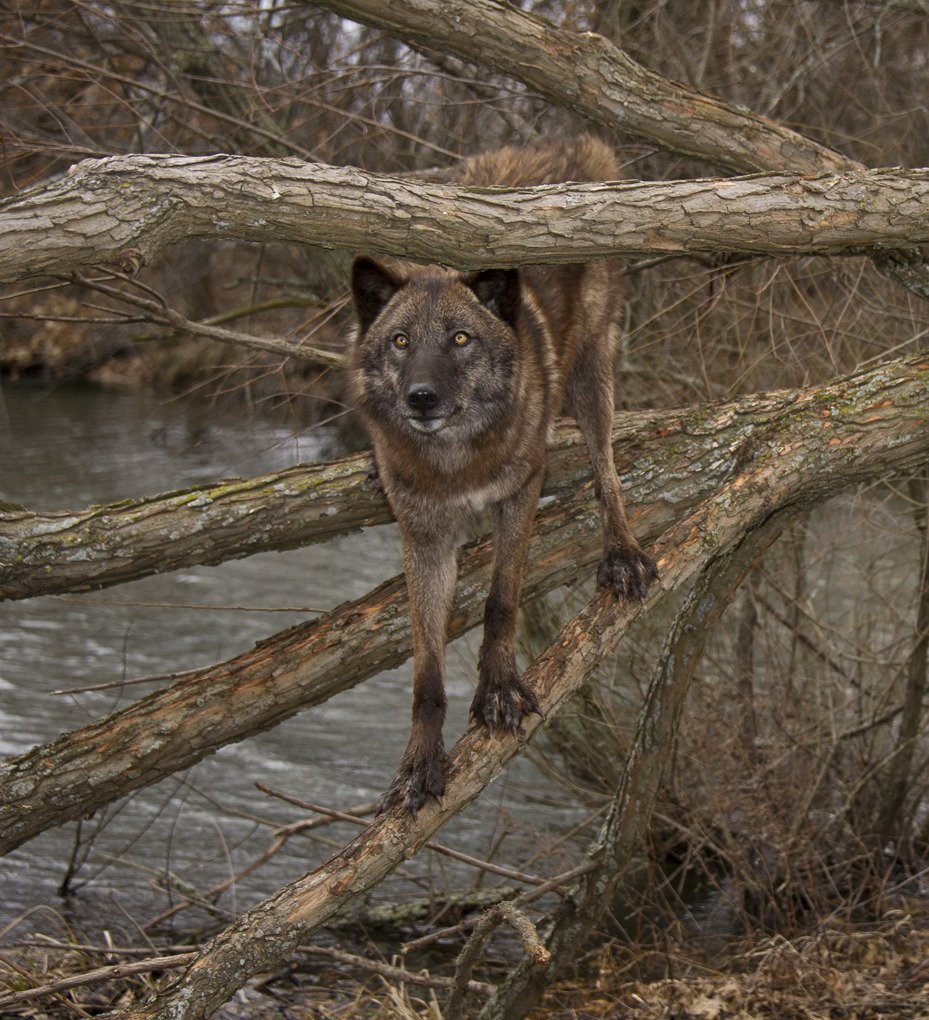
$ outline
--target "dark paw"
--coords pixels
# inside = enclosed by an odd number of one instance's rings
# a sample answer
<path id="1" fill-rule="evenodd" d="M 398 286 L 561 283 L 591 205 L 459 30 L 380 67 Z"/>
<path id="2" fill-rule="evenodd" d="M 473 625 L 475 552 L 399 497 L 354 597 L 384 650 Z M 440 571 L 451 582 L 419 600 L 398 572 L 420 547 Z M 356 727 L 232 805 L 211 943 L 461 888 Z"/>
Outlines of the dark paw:
<path id="1" fill-rule="evenodd" d="M 426 803 L 430 797 L 440 801 L 445 791 L 445 756 L 444 751 L 441 747 L 430 753 L 409 754 L 405 757 L 398 770 L 396 777 L 382 799 L 377 812 L 379 814 L 399 805 L 415 815 Z"/>
<path id="2" fill-rule="evenodd" d="M 597 581 L 599 586 L 611 589 L 617 598 L 643 600 L 652 582 L 658 578 L 658 571 L 655 562 L 637 546 L 619 548 L 608 552 L 599 562 L 597 572 Z"/>
<path id="3" fill-rule="evenodd" d="M 522 720 L 531 713 L 542 714 L 535 693 L 520 679 L 515 675 L 505 682 L 486 682 L 481 679 L 470 709 L 471 720 L 490 730 L 501 730 L 514 734 L 518 732 Z"/>

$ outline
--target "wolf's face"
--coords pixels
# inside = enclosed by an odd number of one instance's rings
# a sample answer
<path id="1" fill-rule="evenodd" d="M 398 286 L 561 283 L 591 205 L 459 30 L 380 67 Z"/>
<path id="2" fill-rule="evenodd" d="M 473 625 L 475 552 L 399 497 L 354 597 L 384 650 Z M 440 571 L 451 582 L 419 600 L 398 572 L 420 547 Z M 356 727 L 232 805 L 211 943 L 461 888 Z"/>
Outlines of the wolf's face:
<path id="1" fill-rule="evenodd" d="M 491 430 L 513 407 L 517 340 L 513 328 L 520 303 L 520 282 L 517 270 L 493 270 L 466 275 L 435 268 L 412 268 L 403 275 L 368 258 L 358 258 L 352 268 L 352 291 L 360 329 L 354 358 L 356 399 L 363 411 L 379 423 L 419 442 L 446 442 L 477 437 Z"/>

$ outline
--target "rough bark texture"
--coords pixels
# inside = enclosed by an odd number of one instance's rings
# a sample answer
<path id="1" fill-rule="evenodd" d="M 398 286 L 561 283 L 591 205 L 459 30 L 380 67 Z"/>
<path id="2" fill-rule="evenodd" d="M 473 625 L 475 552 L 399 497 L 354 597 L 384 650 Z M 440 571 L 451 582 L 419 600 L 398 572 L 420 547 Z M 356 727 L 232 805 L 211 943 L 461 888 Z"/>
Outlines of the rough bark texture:
<path id="1" fill-rule="evenodd" d="M 517 79 L 558 106 L 566 107 L 597 124 L 647 139 L 668 150 L 707 160 L 712 164 L 742 173 L 790 168 L 807 173 L 840 170 L 854 164 L 844 156 L 769 119 L 725 103 L 648 70 L 602 36 L 558 28 L 546 19 L 497 0 L 406 0 L 402 3 L 385 3 L 381 0 L 313 0 L 307 7 L 323 7 L 350 19 L 386 30 L 411 43 L 454 54 Z"/>
<path id="2" fill-rule="evenodd" d="M 525 677 L 538 695 L 545 717 L 555 713 L 639 616 L 668 591 L 693 582 L 708 565 L 727 555 L 751 533 L 788 508 L 813 506 L 850 483 L 922 463 L 929 447 L 926 411 L 929 360 L 912 360 L 849 380 L 841 387 L 806 391 L 783 416 L 761 417 L 736 452 L 736 468 L 730 480 L 661 538 L 654 550 L 662 575 L 644 603 L 620 605 L 603 593 L 570 622 Z M 414 818 L 400 808 L 386 813 L 332 859 L 260 904 L 211 941 L 178 981 L 145 1005 L 116 1014 L 126 1020 L 190 1020 L 207 1017 L 253 974 L 281 966 L 316 927 L 375 885 L 480 793 L 542 723 L 532 715 L 518 736 L 468 732 L 452 750 L 450 775 L 443 804 L 431 803 Z"/>
<path id="3" fill-rule="evenodd" d="M 384 3 L 380 0 L 315 0 L 307 6 L 323 7 L 354 20 L 388 31 L 409 42 L 451 53 L 516 78 L 557 105 L 567 107 L 596 124 L 647 139 L 666 150 L 678 152 L 739 173 L 790 170 L 808 174 L 861 170 L 863 164 L 742 107 L 732 106 L 647 70 L 601 35 L 559 29 L 545 19 L 496 0 L 409 0 L 403 3 Z M 929 267 L 920 253 L 893 255 L 875 253 L 877 269 L 922 297 L 929 297 Z"/>
<path id="4" fill-rule="evenodd" d="M 612 804 L 588 858 L 596 866 L 579 878 L 554 914 L 543 936 L 550 956 L 547 960 L 524 958 L 500 986 L 480 1013 L 480 1020 L 520 1020 L 529 1013 L 562 968 L 575 958 L 583 943 L 600 922 L 613 901 L 617 887 L 645 836 L 667 765 L 676 746 L 676 736 L 686 696 L 706 642 L 730 602 L 736 587 L 755 559 L 775 540 L 790 516 L 797 513 L 796 507 L 789 504 L 749 527 L 742 538 L 710 557 L 676 616 L 646 692 L 631 745 Z"/>
<path id="5" fill-rule="evenodd" d="M 21 507 L 0 503 L 0 600 L 99 588 L 198 564 L 212 564 L 270 549 L 284 550 L 323 540 L 390 519 L 384 494 L 364 482 L 371 458 L 363 454 L 324 464 L 310 464 L 253 479 L 229 480 L 185 490 L 74 511 L 35 513 Z"/>
<path id="6" fill-rule="evenodd" d="M 190 673 L 165 691 L 150 696 L 116 714 L 0 765 L 0 850 L 9 850 L 49 827 L 83 815 L 125 794 L 188 766 L 223 745 L 266 728 L 408 657 L 411 646 L 403 578 L 395 578 L 361 600 L 346 604 L 318 620 L 283 632 L 227 663 Z M 721 486 L 729 484 L 746 463 L 763 462 L 774 472 L 788 471 L 795 447 L 831 465 L 835 487 L 905 467 L 915 457 L 929 455 L 929 359 L 914 356 L 827 386 L 751 397 L 729 404 L 645 416 L 645 425 L 637 432 L 630 415 L 618 426 L 617 465 L 628 491 L 637 533 L 648 539 Z M 547 507 L 537 518 L 524 595 L 528 599 L 571 580 L 598 555 L 600 536 L 596 508 L 587 491 Z M 485 594 L 490 547 L 486 541 L 463 556 L 451 630 L 457 635 L 478 622 Z M 860 473 L 865 462 L 870 475 Z"/>
<path id="7" fill-rule="evenodd" d="M 618 255 L 721 253 L 763 254 L 838 253 L 908 249 L 929 241 L 929 170 L 851 170 L 802 178 L 788 173 L 719 180 L 568 184 L 521 190 L 460 188 L 409 181 L 314 163 L 219 155 L 202 157 L 133 155 L 82 161 L 60 178 L 0 202 L 0 282 L 108 263 L 132 273 L 171 243 L 197 237 L 311 244 L 381 252 L 467 268 L 580 261 Z"/>
<path id="8" fill-rule="evenodd" d="M 198 564 L 213 564 L 263 551 L 286 549 L 306 545 L 390 520 L 390 511 L 382 492 L 367 481 L 371 457 L 364 453 L 323 464 L 309 464 L 253 479 L 230 480 L 170 493 L 79 510 L 36 513 L 14 505 L 0 503 L 0 601 L 99 588 Z M 562 423 L 550 450 L 544 496 L 573 494 L 591 479 L 585 444 L 576 427 Z M 665 411 L 617 415 L 614 427 L 614 446 L 617 458 L 634 461 L 637 443 L 657 424 L 667 425 L 670 417 Z M 689 411 L 670 414 L 677 427 Z"/>

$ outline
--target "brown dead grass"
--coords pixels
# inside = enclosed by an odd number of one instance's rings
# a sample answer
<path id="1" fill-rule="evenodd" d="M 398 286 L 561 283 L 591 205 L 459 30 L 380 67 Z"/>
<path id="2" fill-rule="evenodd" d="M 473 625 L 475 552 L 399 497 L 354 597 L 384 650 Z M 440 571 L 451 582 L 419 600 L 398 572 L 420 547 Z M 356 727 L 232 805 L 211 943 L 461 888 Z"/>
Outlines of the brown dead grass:
<path id="1" fill-rule="evenodd" d="M 734 950 L 710 963 L 682 944 L 669 948 L 660 963 L 677 975 L 656 980 L 630 980 L 623 973 L 629 962 L 615 945 L 605 946 L 597 960 L 596 978 L 586 984 L 554 986 L 533 1016 L 539 1020 L 560 1017 L 607 1018 L 634 1017 L 643 1020 L 792 1020 L 908 1018 L 914 1020 L 929 1018 L 929 910 L 921 903 L 915 912 L 891 911 L 876 924 L 858 928 L 847 925 L 828 926 L 815 933 L 788 939 L 777 935 Z"/>

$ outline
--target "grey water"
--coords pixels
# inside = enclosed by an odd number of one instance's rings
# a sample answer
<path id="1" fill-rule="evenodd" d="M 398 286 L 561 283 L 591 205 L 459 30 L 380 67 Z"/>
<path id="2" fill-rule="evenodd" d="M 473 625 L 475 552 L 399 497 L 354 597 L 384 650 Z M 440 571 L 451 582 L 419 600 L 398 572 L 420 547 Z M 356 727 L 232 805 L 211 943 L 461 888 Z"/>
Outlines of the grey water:
<path id="1" fill-rule="evenodd" d="M 0 938 L 16 938 L 37 927 L 95 935 L 104 928 L 127 931 L 170 903 L 173 894 L 163 888 L 168 873 L 202 890 L 234 874 L 272 843 L 273 827 L 306 818 L 300 810 L 258 792 L 257 781 L 302 799 L 338 808 L 376 800 L 386 787 L 405 747 L 411 700 L 408 663 L 263 733 L 225 748 L 193 767 L 100 812 L 80 825 L 79 863 L 68 898 L 57 894 L 79 830 L 74 821 L 48 831 L 0 860 Z M 107 714 L 154 689 L 151 683 L 62 696 L 59 691 L 204 666 L 236 655 L 265 637 L 365 592 L 401 570 L 399 536 L 391 524 L 302 549 L 161 574 L 98 592 L 0 603 L 0 755 L 16 755 Z M 50 389 L 0 387 L 0 498 L 38 510 L 73 509 L 227 478 L 251 476 L 334 455 L 339 443 L 330 428 L 305 431 L 199 398 L 167 399 L 78 387 Z M 540 826 L 568 827 L 574 814 L 545 803 L 548 783 L 524 760 L 447 828 L 441 839 L 472 854 L 488 854 L 504 818 L 513 839 L 537 840 Z M 290 840 L 273 860 L 223 896 L 223 909 L 238 913 L 319 863 L 356 833 L 343 824 Z M 473 687 L 476 639 L 472 634 L 450 646 L 448 744 L 463 730 Z M 416 865 L 438 885 L 455 885 L 461 874 L 447 862 L 431 859 Z M 399 896 L 403 878 L 385 884 L 380 896 Z"/>

